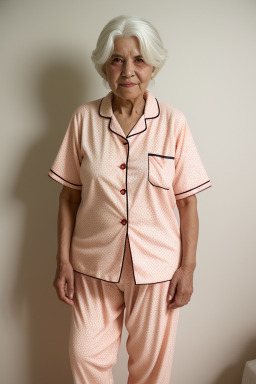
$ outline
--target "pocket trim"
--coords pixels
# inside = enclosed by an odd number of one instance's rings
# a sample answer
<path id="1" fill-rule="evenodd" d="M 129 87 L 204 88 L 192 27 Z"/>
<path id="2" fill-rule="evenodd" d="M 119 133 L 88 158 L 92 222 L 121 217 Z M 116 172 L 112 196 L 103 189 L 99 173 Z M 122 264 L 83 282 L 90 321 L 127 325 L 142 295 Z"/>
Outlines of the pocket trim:
<path id="1" fill-rule="evenodd" d="M 167 156 L 153 153 L 148 153 L 148 156 L 158 156 L 160 157 L 173 159 L 175 158 L 171 156 Z"/>
<path id="2" fill-rule="evenodd" d="M 174 161 L 175 157 L 171 156 L 169 156 L 153 153 L 148 153 L 148 182 L 155 187 L 161 188 L 167 190 L 171 189 L 169 188 L 153 184 L 149 179 L 149 156 L 156 156 L 164 158 L 173 159 Z"/>

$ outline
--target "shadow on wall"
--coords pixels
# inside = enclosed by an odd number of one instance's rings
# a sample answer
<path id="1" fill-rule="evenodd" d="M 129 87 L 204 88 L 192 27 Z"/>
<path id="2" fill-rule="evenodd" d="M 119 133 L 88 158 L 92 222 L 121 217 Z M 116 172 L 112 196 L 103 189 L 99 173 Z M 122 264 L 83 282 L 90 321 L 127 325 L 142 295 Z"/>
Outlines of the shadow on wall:
<path id="1" fill-rule="evenodd" d="M 57 60 L 47 67 L 39 68 L 38 83 L 34 84 L 35 104 L 31 105 L 31 109 L 39 107 L 44 113 L 44 120 L 38 122 L 38 126 L 29 127 L 33 130 L 40 130 L 44 132 L 44 136 L 29 150 L 24 161 L 17 170 L 18 176 L 13 195 L 24 207 L 25 215 L 23 239 L 20 249 L 20 255 L 17 255 L 18 264 L 11 298 L 12 314 L 19 324 L 21 313 L 26 313 L 28 327 L 25 334 L 27 356 L 23 359 L 29 363 L 27 368 L 28 376 L 23 381 L 20 377 L 20 383 L 33 384 L 54 384 L 58 383 L 70 384 L 72 380 L 68 357 L 69 318 L 72 308 L 58 299 L 53 283 L 56 267 L 58 197 L 62 188 L 60 184 L 50 178 L 47 174 L 63 138 L 73 111 L 77 106 L 85 102 L 85 90 L 89 81 L 86 77 L 85 72 L 75 66 L 74 62 L 67 63 L 62 60 Z"/>
<path id="2" fill-rule="evenodd" d="M 256 339 L 253 339 L 248 345 L 241 354 L 237 361 L 232 365 L 228 367 L 220 374 L 218 379 L 213 383 L 216 384 L 241 384 L 246 361 L 252 360 L 256 358 Z M 211 383 L 206 383 L 209 384 Z"/>

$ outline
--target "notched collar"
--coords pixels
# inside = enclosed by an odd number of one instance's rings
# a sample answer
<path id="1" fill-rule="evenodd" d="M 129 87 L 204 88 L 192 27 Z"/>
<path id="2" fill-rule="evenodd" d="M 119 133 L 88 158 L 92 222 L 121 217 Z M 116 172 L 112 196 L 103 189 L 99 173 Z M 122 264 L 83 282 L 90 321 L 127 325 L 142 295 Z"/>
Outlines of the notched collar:
<path id="1" fill-rule="evenodd" d="M 103 118 L 109 119 L 109 129 L 113 132 L 125 138 L 128 138 L 134 135 L 141 133 L 147 129 L 147 119 L 154 119 L 158 117 L 160 113 L 160 109 L 158 101 L 149 90 L 145 90 L 144 97 L 146 100 L 146 105 L 145 103 L 144 113 L 126 137 L 122 129 L 113 112 L 112 105 L 113 91 L 111 90 L 103 99 L 102 97 L 99 107 L 99 115 Z"/>

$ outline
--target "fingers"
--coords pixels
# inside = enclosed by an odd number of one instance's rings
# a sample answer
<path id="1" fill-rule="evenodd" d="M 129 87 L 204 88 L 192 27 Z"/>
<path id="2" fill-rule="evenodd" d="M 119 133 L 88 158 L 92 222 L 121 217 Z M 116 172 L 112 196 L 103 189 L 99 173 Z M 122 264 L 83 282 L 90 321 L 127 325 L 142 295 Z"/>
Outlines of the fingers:
<path id="1" fill-rule="evenodd" d="M 73 299 L 74 291 L 74 282 L 73 275 L 71 276 L 69 276 L 66 278 L 65 291 L 66 296 L 70 298 L 71 299 Z"/>
<path id="2" fill-rule="evenodd" d="M 72 272 L 73 273 L 64 274 L 60 277 L 56 277 L 53 283 L 53 284 L 55 288 L 59 299 L 69 305 L 74 305 L 73 297 L 74 295 L 74 273 Z"/>
<path id="3" fill-rule="evenodd" d="M 174 275 L 170 283 L 168 291 L 168 299 L 169 303 L 168 304 L 168 308 L 175 308 L 177 304 L 176 299 L 177 299 L 176 292 L 178 280 L 177 281 Z"/>
<path id="4" fill-rule="evenodd" d="M 191 298 L 191 296 L 193 292 L 193 280 L 191 274 L 184 273 L 184 271 L 180 268 L 174 273 L 173 277 L 170 281 L 170 283 L 168 291 L 168 309 L 173 309 L 184 306 L 184 305 L 188 304 Z"/>
<path id="5" fill-rule="evenodd" d="M 173 309 L 184 306 L 185 305 L 190 301 L 190 296 L 186 294 L 184 294 L 177 290 L 174 297 L 169 301 L 168 305 L 168 309 Z"/>
<path id="6" fill-rule="evenodd" d="M 174 282 L 170 283 L 170 287 L 168 293 L 168 309 L 173 309 L 187 305 L 190 300 L 191 295 L 187 292 L 181 291 L 177 285 L 177 282 L 172 281 Z"/>
<path id="7" fill-rule="evenodd" d="M 185 303 L 184 296 L 183 295 L 175 294 L 174 298 L 172 299 L 171 300 L 168 305 L 168 309 L 174 309 L 182 306 L 186 304 Z"/>

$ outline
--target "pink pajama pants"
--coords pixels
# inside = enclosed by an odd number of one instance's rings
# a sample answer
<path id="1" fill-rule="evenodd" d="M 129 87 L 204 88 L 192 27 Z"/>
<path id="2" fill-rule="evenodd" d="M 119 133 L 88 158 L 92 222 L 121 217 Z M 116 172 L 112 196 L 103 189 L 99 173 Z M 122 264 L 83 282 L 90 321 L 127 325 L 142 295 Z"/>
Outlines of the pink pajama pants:
<path id="1" fill-rule="evenodd" d="M 128 362 L 128 384 L 170 384 L 171 372 L 180 308 L 172 309 L 167 309 L 168 299 L 168 288 L 171 281 L 141 285 L 135 285 L 133 275 L 129 244 L 127 240 L 121 279 L 119 283 L 108 282 L 88 276 L 78 272 L 74 272 L 75 281 L 74 304 L 71 311 L 71 316 L 69 342 L 69 355 L 74 384 L 113 384 L 112 367 L 116 364 L 118 351 L 121 340 L 124 312 L 125 308 L 125 325 L 128 332 L 126 346 L 129 357 Z"/>

